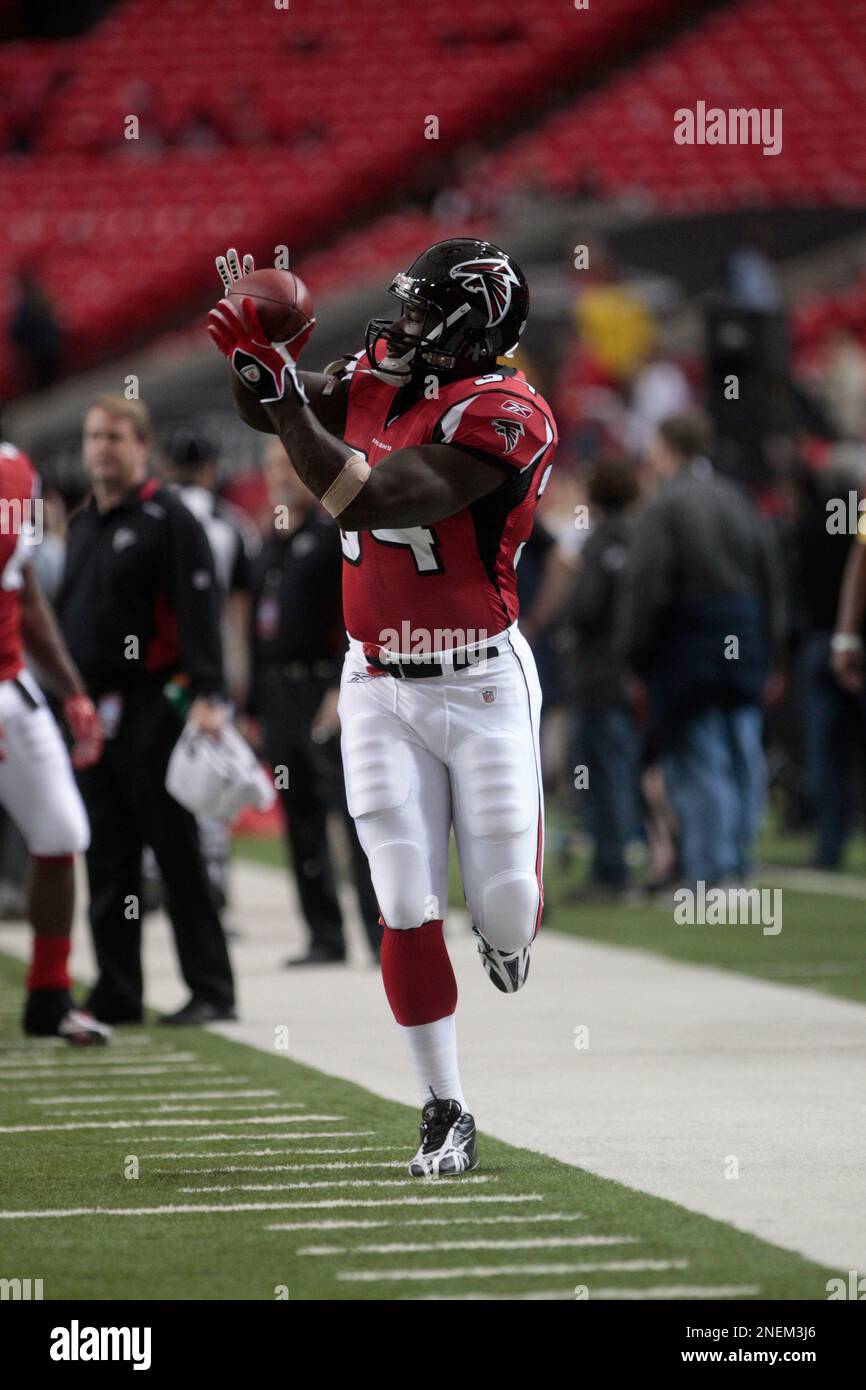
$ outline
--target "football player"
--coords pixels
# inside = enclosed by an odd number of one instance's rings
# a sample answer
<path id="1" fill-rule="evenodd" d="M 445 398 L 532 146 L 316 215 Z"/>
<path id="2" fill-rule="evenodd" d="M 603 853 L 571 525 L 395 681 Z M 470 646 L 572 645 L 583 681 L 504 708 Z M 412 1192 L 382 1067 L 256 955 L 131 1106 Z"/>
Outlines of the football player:
<path id="1" fill-rule="evenodd" d="M 558 434 L 549 406 L 519 371 L 498 360 L 516 347 L 527 322 L 529 297 L 525 276 L 509 255 L 486 241 L 453 238 L 430 247 L 390 283 L 401 316 L 369 322 L 364 348 L 319 374 L 298 371 L 296 357 L 313 328 L 312 318 L 288 342 L 271 343 L 264 336 L 252 298 L 223 299 L 209 316 L 209 333 L 231 364 L 235 408 L 251 427 L 278 435 L 302 480 L 340 524 L 343 544 L 343 606 L 349 640 L 339 704 L 348 803 L 367 856 L 384 926 L 381 960 L 385 992 L 415 1068 L 422 1096 L 421 1144 L 408 1169 L 415 1176 L 456 1175 L 478 1167 L 475 1126 L 460 1084 L 455 1026 L 457 986 L 443 936 L 450 830 L 454 830 L 467 903 L 483 967 L 498 990 L 511 994 L 525 983 L 542 908 L 543 810 L 538 738 L 541 695 L 531 651 L 517 628 L 516 566 L 552 465 Z M 253 265 L 231 250 L 216 263 L 228 292 Z"/>
<path id="2" fill-rule="evenodd" d="M 89 824 L 60 732 L 40 689 L 23 662 L 23 649 L 27 650 L 62 697 L 64 717 L 74 738 L 73 763 L 84 768 L 99 760 L 102 748 L 102 732 L 97 712 L 86 692 L 29 563 L 29 548 L 38 540 L 36 515 L 38 480 L 29 458 L 11 444 L 0 444 L 0 743 L 0 801 L 21 832 L 32 857 L 28 910 L 34 933 L 23 1021 L 24 1032 L 36 1036 L 60 1036 L 73 1045 L 104 1044 L 112 1030 L 73 1004 L 68 968 L 75 893 L 75 853 L 85 850 L 89 842 Z"/>

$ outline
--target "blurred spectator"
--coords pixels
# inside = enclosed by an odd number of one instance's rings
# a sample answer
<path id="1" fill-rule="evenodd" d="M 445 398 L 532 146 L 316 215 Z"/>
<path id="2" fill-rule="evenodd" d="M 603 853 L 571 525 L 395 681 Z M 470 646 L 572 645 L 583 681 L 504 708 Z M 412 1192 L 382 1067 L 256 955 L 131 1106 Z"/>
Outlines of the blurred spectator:
<path id="1" fill-rule="evenodd" d="M 665 356 L 657 346 L 651 352 L 648 360 L 639 370 L 634 380 L 631 393 L 631 411 L 627 428 L 627 441 L 630 449 L 642 453 L 648 448 L 653 435 L 663 420 L 685 411 L 692 403 L 692 391 L 685 374 L 677 363 Z"/>
<path id="2" fill-rule="evenodd" d="M 698 412 L 665 420 L 652 443 L 651 462 L 660 487 L 637 520 L 627 575 L 623 637 L 632 665 L 647 681 L 654 737 L 658 738 L 668 792 L 679 821 L 681 870 L 687 883 L 741 880 L 750 873 L 753 848 L 765 804 L 765 764 L 762 745 L 762 699 L 772 657 L 780 648 L 784 630 L 783 579 L 775 539 L 736 486 L 716 476 L 709 461 L 709 426 Z"/>
<path id="3" fill-rule="evenodd" d="M 862 442 L 866 436 L 866 353 L 850 329 L 839 327 L 831 336 L 819 387 L 820 394 L 831 422 L 841 439 Z"/>
<path id="4" fill-rule="evenodd" d="M 753 222 L 744 226 L 727 259 L 725 270 L 726 287 L 730 306 L 746 310 L 773 312 L 783 307 L 783 295 L 778 271 L 771 255 L 771 233 L 766 223 Z"/>
<path id="5" fill-rule="evenodd" d="M 220 613 L 226 676 L 230 697 L 240 705 L 245 700 L 249 677 L 248 640 L 250 609 L 251 563 L 260 548 L 260 539 L 252 520 L 242 511 L 218 497 L 218 448 L 203 431 L 182 427 L 171 436 L 164 450 L 163 474 L 204 529 L 212 553 L 220 602 Z M 214 817 L 198 817 L 201 848 L 217 906 L 222 911 L 229 902 L 228 869 L 231 850 L 231 825 Z M 143 873 L 150 890 L 151 905 L 158 901 L 153 886 L 156 865 L 146 855 Z"/>
<path id="6" fill-rule="evenodd" d="M 9 329 L 9 340 L 24 359 L 29 389 L 40 390 L 50 386 L 60 374 L 62 353 L 62 337 L 60 327 L 50 302 L 34 273 L 25 267 L 19 274 L 16 306 L 13 311 Z"/>
<path id="7" fill-rule="evenodd" d="M 265 450 L 265 471 L 275 524 L 253 568 L 253 674 L 248 713 L 261 722 L 263 751 L 275 770 L 286 819 L 286 831 L 302 912 L 311 937 L 306 953 L 285 963 L 291 966 L 319 965 L 346 960 L 343 921 L 327 834 L 328 810 L 339 810 L 346 826 L 361 917 L 374 955 L 378 960 L 382 931 L 366 858 L 347 809 L 338 734 L 337 698 L 345 643 L 341 607 L 341 546 L 339 529 L 298 479 L 280 442 L 272 439 Z"/>
<path id="8" fill-rule="evenodd" d="M 859 492 L 864 480 L 863 450 L 853 459 L 839 448 L 830 467 L 822 472 L 805 471 L 800 481 L 792 548 L 794 563 L 792 610 L 800 627 L 797 661 L 805 780 L 816 829 L 815 866 L 835 870 L 840 864 L 851 829 L 854 774 L 862 765 L 860 754 L 866 731 L 866 707 L 861 695 L 839 685 L 831 669 L 831 643 L 842 581 L 851 544 L 851 536 L 828 529 L 827 501 Z"/>
<path id="9" fill-rule="evenodd" d="M 638 495 L 636 467 L 629 459 L 611 457 L 600 461 L 590 479 L 589 496 L 594 524 L 578 560 L 577 581 L 569 602 L 569 616 L 576 633 L 576 715 L 574 737 L 576 768 L 586 767 L 586 784 L 580 795 L 593 848 L 590 882 L 583 896 L 600 899 L 619 896 L 628 886 L 627 844 L 639 833 L 639 787 L 640 743 L 621 646 L 616 639 L 632 526 L 628 512 Z"/>

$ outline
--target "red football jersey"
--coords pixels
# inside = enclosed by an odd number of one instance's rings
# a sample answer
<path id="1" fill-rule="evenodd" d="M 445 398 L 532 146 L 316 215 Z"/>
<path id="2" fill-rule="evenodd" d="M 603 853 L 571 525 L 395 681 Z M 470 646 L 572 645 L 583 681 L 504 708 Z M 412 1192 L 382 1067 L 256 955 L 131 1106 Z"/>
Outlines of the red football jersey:
<path id="1" fill-rule="evenodd" d="M 515 567 L 532 528 L 534 509 L 548 478 L 558 437 L 550 407 L 519 371 L 506 367 L 476 378 L 468 377 L 440 386 L 436 399 L 416 398 L 400 413 L 401 391 L 372 374 L 363 351 L 344 370 L 350 386 L 344 440 L 365 455 L 371 467 L 401 448 L 432 443 L 452 444 L 478 454 L 501 469 L 503 480 L 491 493 L 432 526 L 341 533 L 343 548 L 343 608 L 348 633 L 373 651 L 382 648 L 408 656 L 479 644 L 513 624 L 518 614 Z"/>
<path id="2" fill-rule="evenodd" d="M 0 560 L 0 680 L 12 679 L 24 666 L 21 633 L 20 590 L 22 586 L 21 565 L 29 559 L 29 545 L 34 535 L 33 499 L 38 495 L 38 478 L 28 457 L 11 444 L 0 444 Z"/>

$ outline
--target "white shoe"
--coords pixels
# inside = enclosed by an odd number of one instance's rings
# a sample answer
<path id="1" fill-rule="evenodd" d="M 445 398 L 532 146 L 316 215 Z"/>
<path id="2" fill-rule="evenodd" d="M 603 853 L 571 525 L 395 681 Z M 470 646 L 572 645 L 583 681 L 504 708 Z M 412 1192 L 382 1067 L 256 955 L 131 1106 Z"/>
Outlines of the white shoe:
<path id="1" fill-rule="evenodd" d="M 443 1176 L 454 1176 L 478 1168 L 475 1119 L 454 1099 L 439 1099 L 434 1097 L 423 1106 L 420 1130 L 421 1145 L 408 1166 L 410 1176 L 433 1178 Z"/>
<path id="2" fill-rule="evenodd" d="M 477 945 L 484 969 L 496 987 L 503 992 L 515 992 L 521 988 L 526 981 L 529 972 L 531 953 L 531 943 L 512 952 L 505 952 L 491 946 L 473 922 L 472 929 L 477 939 Z"/>

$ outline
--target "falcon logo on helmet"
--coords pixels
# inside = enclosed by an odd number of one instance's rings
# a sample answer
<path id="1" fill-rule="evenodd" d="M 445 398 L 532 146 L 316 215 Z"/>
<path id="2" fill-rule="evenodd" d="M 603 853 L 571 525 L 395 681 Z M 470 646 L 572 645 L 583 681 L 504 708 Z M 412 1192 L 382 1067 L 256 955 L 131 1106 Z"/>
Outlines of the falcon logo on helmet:
<path id="1" fill-rule="evenodd" d="M 433 244 L 392 280 L 389 291 L 404 307 L 400 320 L 376 317 L 368 323 L 364 352 L 371 372 L 391 385 L 425 387 L 429 373 L 448 380 L 492 370 L 499 355 L 510 353 L 517 346 L 529 313 L 529 290 L 521 270 L 505 251 L 489 242 L 473 238 L 454 238 Z"/>
<path id="2" fill-rule="evenodd" d="M 505 442 L 504 454 L 509 454 L 514 450 L 524 434 L 524 427 L 522 423 L 514 420 L 497 418 L 491 421 L 494 430 Z"/>
<path id="3" fill-rule="evenodd" d="M 478 258 L 463 262 L 453 267 L 450 272 L 451 277 L 459 281 L 467 292 L 482 295 L 486 306 L 488 327 L 494 327 L 502 322 L 511 307 L 512 287 L 519 287 L 520 281 L 508 261 L 503 258 Z"/>

